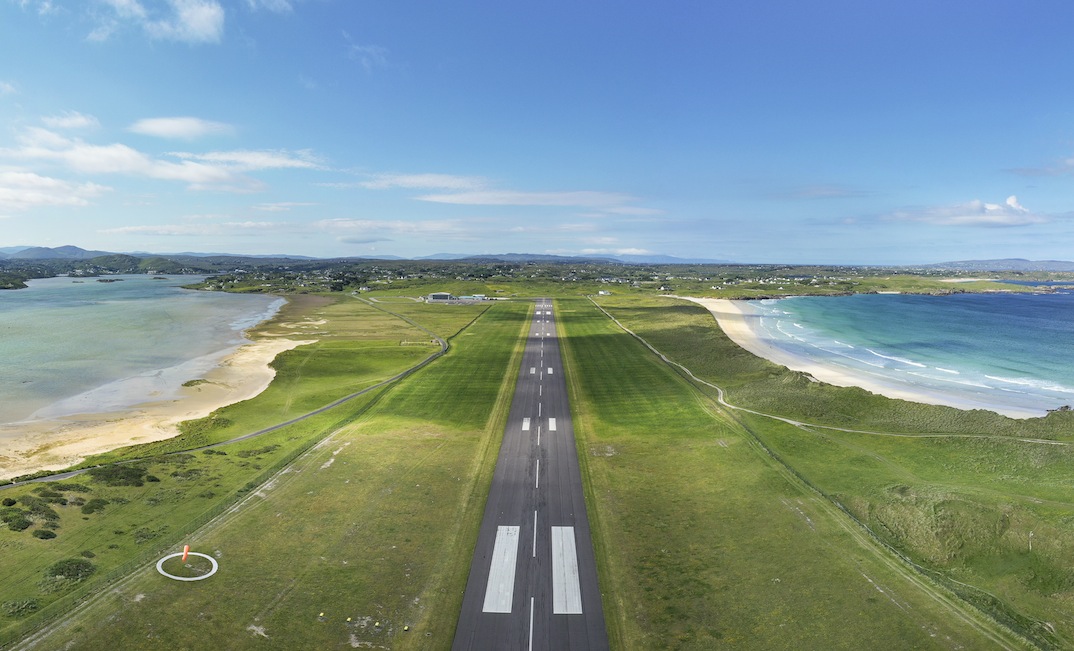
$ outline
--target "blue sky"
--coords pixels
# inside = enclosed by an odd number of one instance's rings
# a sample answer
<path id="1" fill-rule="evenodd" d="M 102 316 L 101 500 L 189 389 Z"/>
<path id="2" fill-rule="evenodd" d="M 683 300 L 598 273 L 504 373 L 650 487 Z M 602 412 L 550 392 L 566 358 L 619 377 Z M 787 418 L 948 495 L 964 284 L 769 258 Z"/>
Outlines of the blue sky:
<path id="1" fill-rule="evenodd" d="M 923 2 L 546 0 L 542 2 L 387 0 L 0 0 L 0 246 L 69 244 L 112 251 L 274 253 L 320 256 L 418 256 L 440 253 L 656 254 L 747 262 L 892 264 L 1003 257 L 1074 259 L 1074 50 L 1069 46 L 1074 4 L 1064 0 Z"/>

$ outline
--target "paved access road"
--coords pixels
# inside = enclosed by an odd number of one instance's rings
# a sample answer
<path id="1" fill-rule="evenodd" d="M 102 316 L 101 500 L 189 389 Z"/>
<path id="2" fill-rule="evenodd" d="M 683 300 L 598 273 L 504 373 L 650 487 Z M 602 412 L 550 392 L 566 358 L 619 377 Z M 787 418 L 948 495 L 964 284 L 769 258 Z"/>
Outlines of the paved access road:
<path id="1" fill-rule="evenodd" d="M 538 300 L 476 547 L 453 646 L 453 650 L 608 650 L 608 643 L 560 353 L 551 300 Z"/>

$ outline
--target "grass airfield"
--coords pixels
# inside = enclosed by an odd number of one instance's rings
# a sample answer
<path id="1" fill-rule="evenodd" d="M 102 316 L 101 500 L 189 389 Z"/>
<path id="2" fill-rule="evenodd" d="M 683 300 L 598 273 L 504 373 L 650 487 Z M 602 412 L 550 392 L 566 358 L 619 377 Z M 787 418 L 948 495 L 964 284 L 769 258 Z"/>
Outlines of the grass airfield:
<path id="1" fill-rule="evenodd" d="M 734 347 L 702 308 L 667 299 L 616 296 L 598 300 L 613 316 L 701 378 L 727 389 L 731 404 L 825 425 L 931 438 L 912 438 L 798 427 L 719 406 L 712 389 L 689 382 L 583 298 L 561 298 L 556 304 L 610 637 L 615 649 L 1064 648 L 1074 646 L 1074 625 L 1069 612 L 1074 565 L 1066 560 L 1074 513 L 1070 447 L 1018 442 L 1016 437 L 1061 439 L 1072 430 L 1063 414 L 1028 422 L 883 399 L 851 389 L 817 386 Z M 503 302 L 469 307 L 387 301 L 381 306 L 451 339 L 450 353 L 395 385 L 263 437 L 219 448 L 228 455 L 197 453 L 146 465 L 162 481 L 139 487 L 108 487 L 78 478 L 110 504 L 88 517 L 65 505 L 53 541 L 0 529 L 0 552 L 11 571 L 0 584 L 0 604 L 38 595 L 38 610 L 0 617 L 0 641 L 44 619 L 53 621 L 35 649 L 450 648 L 473 545 L 511 396 L 521 340 L 532 304 Z M 191 424 L 180 439 L 112 454 L 127 459 L 225 440 L 374 384 L 433 352 L 425 332 L 377 307 L 344 297 L 294 305 L 321 334 L 321 342 L 278 359 L 281 380 L 256 399 L 221 410 L 214 422 Z M 154 561 L 186 544 L 219 560 L 220 572 L 204 582 L 182 583 L 157 575 Z M 44 567 L 84 551 L 93 552 L 97 573 L 68 590 L 41 595 Z M 71 616 L 45 617 L 81 591 L 97 594 Z M 33 488 L 20 487 L 0 492 L 12 498 Z"/>

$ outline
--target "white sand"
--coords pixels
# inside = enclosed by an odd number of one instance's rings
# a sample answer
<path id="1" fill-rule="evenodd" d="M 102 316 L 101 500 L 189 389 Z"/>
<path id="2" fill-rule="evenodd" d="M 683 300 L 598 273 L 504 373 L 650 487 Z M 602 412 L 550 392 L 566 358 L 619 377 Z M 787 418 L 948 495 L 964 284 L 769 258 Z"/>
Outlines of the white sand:
<path id="1" fill-rule="evenodd" d="M 240 347 L 204 376 L 206 382 L 182 388 L 178 399 L 144 403 L 123 411 L 37 420 L 0 426 L 0 478 L 8 478 L 42 470 L 56 470 L 68 467 L 89 456 L 133 444 L 163 440 L 177 435 L 179 422 L 204 417 L 222 407 L 254 397 L 266 389 L 276 374 L 269 364 L 280 353 L 314 341 L 273 337 L 258 340 Z"/>
<path id="2" fill-rule="evenodd" d="M 944 405 L 966 410 L 983 409 L 997 412 L 1015 418 L 1041 417 L 1046 413 L 1011 407 L 998 407 L 987 402 L 894 381 L 887 382 L 883 379 L 840 367 L 825 365 L 809 358 L 793 354 L 771 343 L 759 327 L 751 327 L 751 322 L 761 318 L 746 302 L 723 299 L 675 297 L 698 303 L 710 311 L 729 338 L 742 348 L 758 356 L 796 371 L 807 373 L 817 380 L 839 386 L 855 386 L 883 396 L 927 404 Z"/>

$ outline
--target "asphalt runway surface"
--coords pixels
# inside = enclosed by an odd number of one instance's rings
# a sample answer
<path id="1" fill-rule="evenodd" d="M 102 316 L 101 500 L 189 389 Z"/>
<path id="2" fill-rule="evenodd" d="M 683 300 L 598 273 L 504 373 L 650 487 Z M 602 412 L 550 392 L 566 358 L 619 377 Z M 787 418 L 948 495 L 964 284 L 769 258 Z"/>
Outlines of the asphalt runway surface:
<path id="1" fill-rule="evenodd" d="M 551 301 L 543 298 L 537 302 L 509 416 L 475 550 L 453 646 L 453 650 L 601 650 L 609 648 L 563 370 Z"/>

